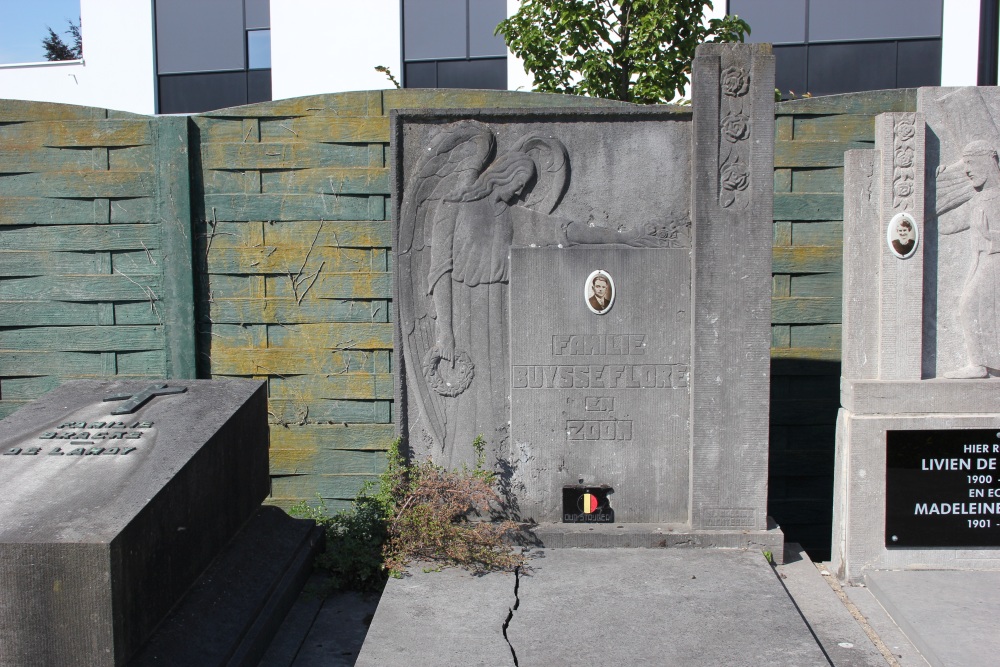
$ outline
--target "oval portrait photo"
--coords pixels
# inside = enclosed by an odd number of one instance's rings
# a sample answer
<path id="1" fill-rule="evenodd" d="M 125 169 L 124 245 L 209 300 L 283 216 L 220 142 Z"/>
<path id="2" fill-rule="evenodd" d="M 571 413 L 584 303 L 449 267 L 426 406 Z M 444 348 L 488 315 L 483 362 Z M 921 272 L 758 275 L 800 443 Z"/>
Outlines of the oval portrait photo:
<path id="1" fill-rule="evenodd" d="M 887 228 L 887 242 L 892 253 L 898 258 L 905 259 L 913 255 L 918 244 L 918 231 L 914 219 L 909 213 L 902 212 L 893 216 Z"/>
<path id="2" fill-rule="evenodd" d="M 607 313 L 614 302 L 615 294 L 614 282 L 608 273 L 602 270 L 596 270 L 588 276 L 585 286 L 584 298 L 588 308 L 594 313 L 599 315 Z"/>

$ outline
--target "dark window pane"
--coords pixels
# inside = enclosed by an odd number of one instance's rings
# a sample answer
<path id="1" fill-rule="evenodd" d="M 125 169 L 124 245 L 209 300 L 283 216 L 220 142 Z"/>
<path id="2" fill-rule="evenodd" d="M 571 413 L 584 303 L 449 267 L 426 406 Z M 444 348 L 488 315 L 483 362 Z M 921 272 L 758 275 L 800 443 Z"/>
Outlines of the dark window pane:
<path id="1" fill-rule="evenodd" d="M 896 82 L 896 41 L 882 42 L 864 42 L 841 44 L 809 44 L 807 90 L 814 95 L 825 95 L 859 91 L 895 88 Z"/>
<path id="2" fill-rule="evenodd" d="M 784 99 L 791 98 L 790 91 L 794 91 L 796 98 L 807 92 L 807 72 L 806 45 L 797 46 L 774 46 L 774 53 L 776 61 L 775 86 L 781 93 Z"/>
<path id="3" fill-rule="evenodd" d="M 269 15 L 269 0 L 244 0 L 245 14 L 245 28 L 249 30 L 270 28 Z"/>
<path id="4" fill-rule="evenodd" d="M 896 87 L 903 88 L 926 86 L 941 86 L 941 39 L 930 40 L 902 41 L 898 43 L 897 60 L 897 78 Z"/>
<path id="5" fill-rule="evenodd" d="M 434 60 L 430 62 L 406 63 L 404 69 L 405 74 L 404 81 L 405 88 L 437 88 L 437 73 L 436 75 L 437 64 Z"/>
<path id="6" fill-rule="evenodd" d="M 247 104 L 247 72 L 230 72 L 170 75 L 159 77 L 159 114 L 177 113 L 194 113 Z"/>
<path id="7" fill-rule="evenodd" d="M 266 30 L 252 30 L 247 32 L 248 65 L 249 69 L 267 69 L 271 68 L 271 60 L 270 29 Z"/>
<path id="8" fill-rule="evenodd" d="M 801 43 L 806 41 L 806 0 L 730 0 L 728 13 L 737 15 L 747 21 L 751 28 L 751 34 L 747 41 L 756 43 L 767 42 L 776 44 L 783 43 Z"/>
<path id="9" fill-rule="evenodd" d="M 438 61 L 438 88 L 461 88 L 494 89 L 506 90 L 507 86 L 507 73 L 506 58 L 489 59 L 465 61 Z"/>
<path id="10" fill-rule="evenodd" d="M 506 56 L 506 45 L 501 35 L 494 35 L 494 31 L 499 23 L 506 18 L 506 0 L 471 0 L 469 4 L 469 40 L 470 56 Z"/>
<path id="11" fill-rule="evenodd" d="M 271 69 L 269 69 L 247 71 L 248 93 L 247 103 L 254 103 L 268 101 L 272 100 L 271 77 Z"/>
<path id="12" fill-rule="evenodd" d="M 828 40 L 881 39 L 917 37 L 940 37 L 942 28 L 942 0 L 811 0 L 809 7 L 809 42 Z"/>
<path id="13" fill-rule="evenodd" d="M 245 69 L 244 46 L 243 9 L 242 0 L 162 0 L 155 3 L 156 27 L 157 70 L 159 74 L 240 69 Z"/>
<path id="14" fill-rule="evenodd" d="M 404 60 L 467 57 L 466 4 L 465 0 L 403 0 Z"/>

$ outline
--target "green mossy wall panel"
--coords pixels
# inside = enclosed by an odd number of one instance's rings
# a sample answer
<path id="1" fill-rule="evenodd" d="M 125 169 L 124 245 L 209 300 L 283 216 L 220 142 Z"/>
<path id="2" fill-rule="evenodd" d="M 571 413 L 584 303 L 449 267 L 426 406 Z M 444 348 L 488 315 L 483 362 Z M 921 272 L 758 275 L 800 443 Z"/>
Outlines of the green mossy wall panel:
<path id="1" fill-rule="evenodd" d="M 842 283 L 843 151 L 874 148 L 874 117 L 886 111 L 914 111 L 916 90 L 867 92 L 782 102 L 776 105 L 774 295 L 772 299 L 772 364 L 771 461 L 769 480 L 769 511 L 791 540 L 800 541 L 815 559 L 829 558 L 832 515 L 832 467 L 836 415 L 839 403 L 841 291 Z"/>
<path id="2" fill-rule="evenodd" d="M 22 326 L 0 328 L 0 350 L 41 350 L 90 352 L 95 351 L 129 351 L 163 349 L 164 343 L 163 327 L 155 326 Z"/>
<path id="3" fill-rule="evenodd" d="M 11 226 L 0 231 L 0 250 L 69 251 L 92 252 L 122 250 L 153 249 L 159 246 L 160 233 L 156 225 L 131 225 L 107 224 L 101 225 L 58 226 Z"/>

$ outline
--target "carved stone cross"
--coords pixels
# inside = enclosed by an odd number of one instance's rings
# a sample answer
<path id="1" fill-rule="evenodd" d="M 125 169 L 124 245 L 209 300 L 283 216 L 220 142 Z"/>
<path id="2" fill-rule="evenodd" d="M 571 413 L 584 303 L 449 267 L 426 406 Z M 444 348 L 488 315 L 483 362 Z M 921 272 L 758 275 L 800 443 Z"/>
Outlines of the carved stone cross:
<path id="1" fill-rule="evenodd" d="M 128 414 L 132 413 L 156 396 L 183 393 L 187 391 L 187 387 L 169 387 L 164 383 L 152 385 L 141 391 L 135 394 L 120 394 L 108 396 L 103 399 L 104 402 L 125 400 L 126 401 L 110 413 L 116 415 Z"/>

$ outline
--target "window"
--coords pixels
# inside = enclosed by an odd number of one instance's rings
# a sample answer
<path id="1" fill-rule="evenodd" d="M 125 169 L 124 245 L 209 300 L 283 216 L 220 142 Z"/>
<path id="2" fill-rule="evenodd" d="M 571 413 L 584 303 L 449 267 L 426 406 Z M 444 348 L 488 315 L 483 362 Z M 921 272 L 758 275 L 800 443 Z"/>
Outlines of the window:
<path id="1" fill-rule="evenodd" d="M 271 99 L 271 60 L 269 14 L 269 0 L 156 0 L 155 5 L 159 113 L 195 113 Z"/>
<path id="2" fill-rule="evenodd" d="M 409 87 L 507 89 L 506 62 L 506 47 L 502 37 L 493 34 L 496 27 L 506 16 L 506 0 L 403 0 L 403 85 Z"/>
<path id="3" fill-rule="evenodd" d="M 749 41 L 773 43 L 776 60 L 776 87 L 787 97 L 804 94 L 823 95 L 867 90 L 940 85 L 943 0 L 729 0 L 728 11 L 747 20 L 752 30 Z M 863 14 L 866 20 L 856 20 Z"/>

